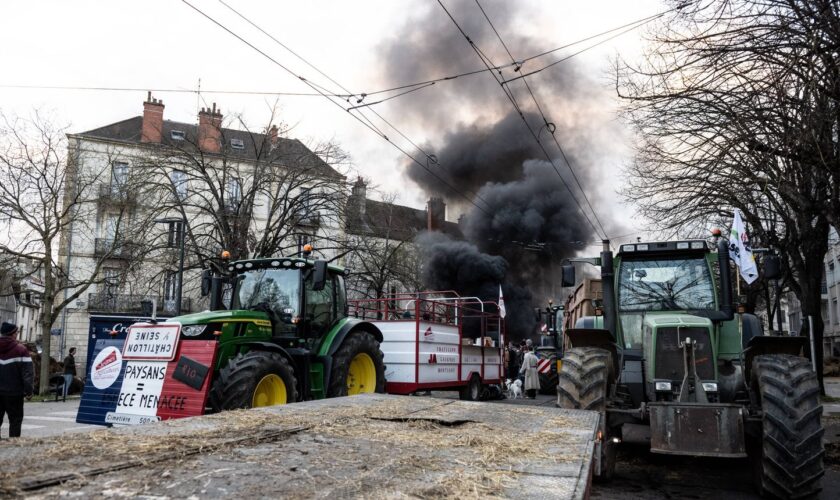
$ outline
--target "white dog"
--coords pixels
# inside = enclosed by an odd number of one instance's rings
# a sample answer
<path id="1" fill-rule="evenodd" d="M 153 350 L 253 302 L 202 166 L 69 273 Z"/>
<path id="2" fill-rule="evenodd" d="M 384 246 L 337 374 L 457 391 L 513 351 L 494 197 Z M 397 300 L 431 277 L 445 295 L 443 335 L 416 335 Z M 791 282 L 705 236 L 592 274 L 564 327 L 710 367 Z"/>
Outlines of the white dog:
<path id="1" fill-rule="evenodd" d="M 522 384 L 521 380 L 517 379 L 514 381 L 507 379 L 505 383 L 505 387 L 509 398 L 514 399 L 522 397 Z"/>

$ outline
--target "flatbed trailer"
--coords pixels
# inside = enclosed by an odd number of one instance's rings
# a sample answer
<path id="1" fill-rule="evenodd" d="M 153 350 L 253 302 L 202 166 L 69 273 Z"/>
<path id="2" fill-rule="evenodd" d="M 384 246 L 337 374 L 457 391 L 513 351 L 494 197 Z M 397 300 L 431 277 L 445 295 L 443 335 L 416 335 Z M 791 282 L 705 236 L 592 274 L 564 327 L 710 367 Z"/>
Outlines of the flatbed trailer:
<path id="1" fill-rule="evenodd" d="M 587 498 L 590 486 L 598 416 L 597 412 L 376 394 L 359 395 L 165 421 L 149 425 L 105 428 L 87 433 L 66 434 L 48 438 L 24 438 L 5 442 L 0 451 L 0 496 L 35 496 L 49 498 L 69 495 L 87 498 L 100 496 L 191 498 L 373 498 L 428 497 Z"/>

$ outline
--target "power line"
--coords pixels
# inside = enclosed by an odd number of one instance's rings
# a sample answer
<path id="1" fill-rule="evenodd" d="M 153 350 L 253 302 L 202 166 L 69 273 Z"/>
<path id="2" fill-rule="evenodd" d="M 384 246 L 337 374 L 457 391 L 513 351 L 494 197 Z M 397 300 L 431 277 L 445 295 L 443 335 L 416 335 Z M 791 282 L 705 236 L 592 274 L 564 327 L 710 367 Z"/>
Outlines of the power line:
<path id="1" fill-rule="evenodd" d="M 370 96 L 409 88 L 424 85 L 448 81 L 489 71 L 500 71 L 507 68 L 514 67 L 517 73 L 525 63 L 553 53 L 615 32 L 630 27 L 631 30 L 683 7 L 682 5 L 672 9 L 638 19 L 633 21 L 586 37 L 525 58 L 508 64 L 495 65 L 490 68 L 486 67 L 446 76 L 429 79 L 412 83 L 402 84 L 394 87 L 356 94 L 360 96 Z M 591 46 L 581 51 L 589 50 L 595 46 Z M 615 36 L 601 42 L 602 43 L 614 38 Z M 616 36 L 623 35 L 625 31 Z"/>
<path id="2" fill-rule="evenodd" d="M 357 96 L 306 59 L 234 8 L 222 0 L 217 0 L 223 5 L 233 12 L 239 17 L 286 50 L 302 62 L 321 75 L 352 97 Z M 426 167 L 421 164 L 428 172 L 428 164 L 432 163 L 437 164 L 437 158 L 428 153 L 388 120 L 374 109 L 370 109 L 369 111 L 387 125 L 424 156 L 426 157 L 427 163 Z M 408 90 L 397 95 L 388 97 L 373 103 L 363 104 L 346 108 L 347 111 L 357 110 L 372 126 L 372 122 L 364 113 L 363 108 L 398 97 L 402 95 L 416 91 L 433 84 L 431 83 L 421 87 Z M 468 188 L 464 190 L 490 207 L 489 203 L 485 200 L 476 192 Z M 363 101 L 365 94 L 358 95 L 357 104 L 359 104 Z M 383 136 L 381 132 L 377 127 L 377 131 Z M 441 178 L 434 174 L 437 179 Z M 348 103 L 351 99 L 347 99 Z M 416 162 L 418 161 L 411 157 Z"/>
<path id="3" fill-rule="evenodd" d="M 0 88 L 17 89 L 60 90 L 99 91 L 136 92 L 143 92 L 188 93 L 197 94 L 201 93 L 216 94 L 245 95 L 266 95 L 289 96 L 314 96 L 319 97 L 323 94 L 317 93 L 265 91 L 252 91 L 191 89 L 179 88 L 144 88 L 122 87 L 80 86 L 42 85 L 12 84 L 0 84 Z M 349 95 L 341 94 L 327 94 L 333 97 L 350 97 Z"/>
<path id="4" fill-rule="evenodd" d="M 210 21 L 222 29 L 230 34 L 291 75 L 297 78 L 318 93 L 343 110 L 347 111 L 343 106 L 334 100 L 327 94 L 321 91 L 307 79 L 293 71 L 239 35 L 223 24 L 201 10 L 186 0 L 180 0 L 185 4 Z M 448 187 L 455 193 L 461 196 L 470 203 L 487 215 L 491 215 L 487 210 L 480 206 L 430 169 L 383 134 L 370 124 L 367 123 L 354 114 L 348 112 L 352 117 L 361 123 L 366 127 L 381 137 L 399 151 L 417 164 Z"/>
<path id="5" fill-rule="evenodd" d="M 538 145 L 554 169 L 563 184 L 578 207 L 580 212 L 590 225 L 595 233 L 598 234 L 598 230 L 581 205 L 574 193 L 563 178 L 558 168 L 525 118 L 515 99 L 509 89 L 504 86 L 499 78 L 491 72 L 492 76 L 500 85 L 505 94 L 511 102 L 531 134 L 535 139 Z M 441 0 L 437 0 L 441 7 L 481 60 L 489 69 L 490 65 L 489 60 L 477 46 L 474 41 L 470 38 L 446 7 Z"/>
<path id="6" fill-rule="evenodd" d="M 523 78 L 524 84 L 544 123 L 552 137 L 568 168 L 590 211 L 595 219 L 603 234 L 607 236 L 606 231 L 579 180 L 565 152 L 555 134 L 556 128 L 552 129 L 548 120 L 544 112 L 533 91 L 525 78 Z M 480 0 L 474 0 L 490 26 L 510 58 L 513 62 L 517 62 L 510 50 L 479 1 Z M 537 139 L 539 143 L 539 135 Z"/>

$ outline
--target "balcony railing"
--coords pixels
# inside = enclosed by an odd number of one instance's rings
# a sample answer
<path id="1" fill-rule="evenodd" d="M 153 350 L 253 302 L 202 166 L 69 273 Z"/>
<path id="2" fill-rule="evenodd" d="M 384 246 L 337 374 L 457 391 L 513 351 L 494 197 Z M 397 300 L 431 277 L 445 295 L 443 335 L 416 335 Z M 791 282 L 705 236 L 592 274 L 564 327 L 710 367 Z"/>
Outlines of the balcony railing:
<path id="1" fill-rule="evenodd" d="M 112 258 L 117 259 L 130 259 L 136 252 L 138 245 L 134 243 L 125 241 L 118 241 L 108 238 L 95 238 L 94 255 L 97 257 L 102 257 L 108 255 Z"/>
<path id="2" fill-rule="evenodd" d="M 139 314 L 143 314 L 142 302 L 151 298 L 145 295 L 113 294 L 105 292 L 103 293 L 90 293 L 88 296 L 88 311 L 95 313 L 108 313 Z M 157 296 L 157 313 L 163 315 L 172 315 L 176 313 L 175 299 L 167 299 Z M 186 297 L 182 299 L 181 313 L 192 312 L 192 304 L 190 298 Z"/>
<path id="3" fill-rule="evenodd" d="M 135 193 L 124 187 L 118 185 L 108 184 L 101 184 L 99 187 L 99 201 L 103 203 L 118 204 L 133 204 L 136 200 Z"/>

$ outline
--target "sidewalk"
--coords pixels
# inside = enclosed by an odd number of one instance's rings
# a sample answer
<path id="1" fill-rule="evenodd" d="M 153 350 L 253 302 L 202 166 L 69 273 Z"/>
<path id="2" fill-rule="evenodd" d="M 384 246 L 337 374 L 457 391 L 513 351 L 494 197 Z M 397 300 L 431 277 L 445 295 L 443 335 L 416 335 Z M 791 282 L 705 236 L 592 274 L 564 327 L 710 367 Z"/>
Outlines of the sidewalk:
<path id="1" fill-rule="evenodd" d="M 827 396 L 840 399 L 840 377 L 825 377 L 824 380 L 825 391 Z M 823 415 L 827 416 L 831 415 L 836 416 L 840 416 L 840 401 L 836 402 L 823 402 Z"/>

